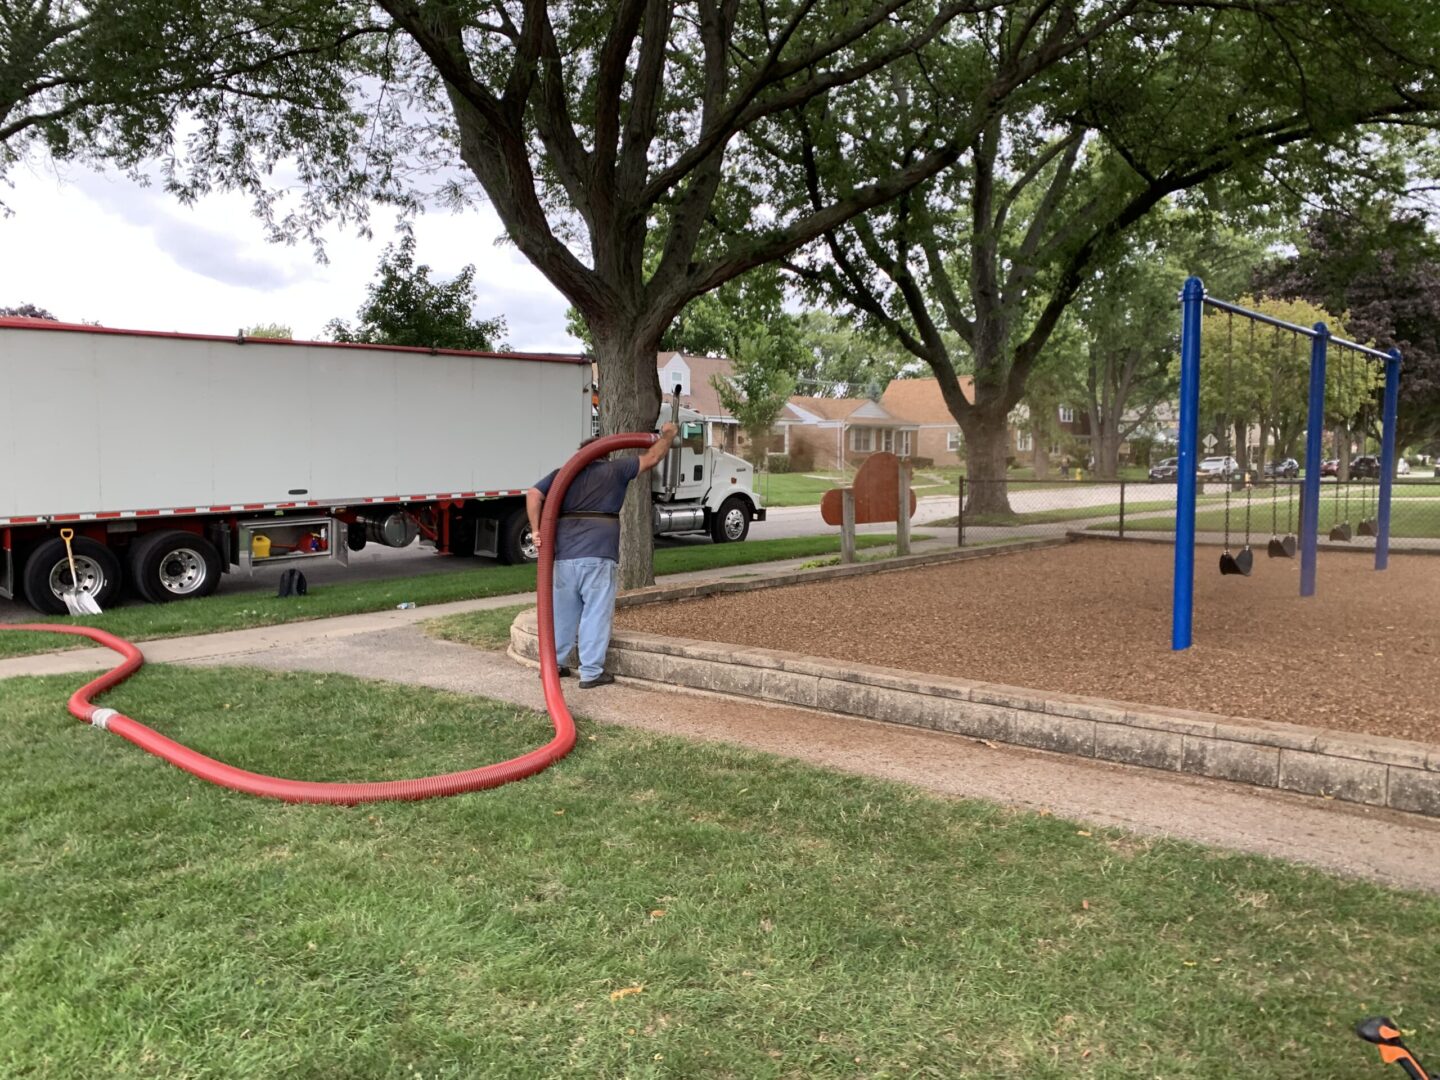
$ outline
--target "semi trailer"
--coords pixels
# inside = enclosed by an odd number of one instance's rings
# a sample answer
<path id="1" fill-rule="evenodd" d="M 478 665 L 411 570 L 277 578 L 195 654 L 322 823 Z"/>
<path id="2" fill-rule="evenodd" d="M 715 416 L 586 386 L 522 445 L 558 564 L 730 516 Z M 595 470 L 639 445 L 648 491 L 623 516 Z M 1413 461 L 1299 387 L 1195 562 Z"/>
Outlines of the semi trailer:
<path id="1" fill-rule="evenodd" d="M 159 603 L 211 595 L 227 573 L 253 574 L 258 568 L 346 558 L 370 543 L 402 548 L 419 540 L 442 554 L 520 563 L 536 557 L 524 505 L 524 489 L 565 460 L 594 428 L 594 388 L 587 357 L 544 353 L 487 353 L 114 329 L 21 318 L 0 318 L 0 378 L 8 404 L 0 428 L 0 598 L 23 598 L 42 613 L 64 613 L 63 593 L 74 584 L 105 608 L 125 590 L 142 600 Z M 650 483 L 655 534 L 707 533 L 716 543 L 740 541 L 764 514 L 748 462 L 705 444 L 699 415 L 680 411 L 681 438 Z M 60 530 L 73 529 L 74 579 Z"/>

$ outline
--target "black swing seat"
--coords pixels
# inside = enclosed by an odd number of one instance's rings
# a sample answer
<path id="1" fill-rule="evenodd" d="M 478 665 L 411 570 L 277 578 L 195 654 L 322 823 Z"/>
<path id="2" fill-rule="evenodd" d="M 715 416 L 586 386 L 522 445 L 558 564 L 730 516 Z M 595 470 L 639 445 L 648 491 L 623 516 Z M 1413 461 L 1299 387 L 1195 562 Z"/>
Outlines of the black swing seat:
<path id="1" fill-rule="evenodd" d="M 1250 576 L 1252 571 L 1254 558 L 1252 550 L 1248 546 L 1237 553 L 1233 554 L 1227 549 L 1222 552 L 1219 561 L 1219 567 L 1221 575 L 1233 575 Z"/>
<path id="2" fill-rule="evenodd" d="M 1364 519 L 1359 522 L 1357 528 L 1357 532 L 1359 536 L 1373 537 L 1378 534 L 1378 522 L 1374 519 Z"/>
<path id="3" fill-rule="evenodd" d="M 1352 539 L 1352 532 L 1348 521 L 1334 525 L 1328 534 L 1331 541 L 1344 542 L 1350 542 Z"/>
<path id="4" fill-rule="evenodd" d="M 1272 536 L 1267 547 L 1267 555 L 1271 558 L 1294 558 L 1297 552 L 1297 539 L 1292 533 L 1282 537 Z"/>

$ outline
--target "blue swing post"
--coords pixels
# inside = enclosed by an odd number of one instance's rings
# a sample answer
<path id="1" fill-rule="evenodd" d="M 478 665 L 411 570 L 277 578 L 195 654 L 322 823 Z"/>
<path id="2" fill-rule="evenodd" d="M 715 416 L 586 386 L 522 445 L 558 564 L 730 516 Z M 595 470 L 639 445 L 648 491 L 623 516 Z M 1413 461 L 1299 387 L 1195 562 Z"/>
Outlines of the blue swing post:
<path id="1" fill-rule="evenodd" d="M 1374 569 L 1381 571 L 1387 569 L 1391 516 L 1391 504 L 1396 450 L 1396 424 L 1398 412 L 1398 398 L 1402 361 L 1400 352 L 1393 348 L 1387 356 L 1383 411 L 1382 445 L 1380 469 L 1380 488 Z"/>
<path id="2" fill-rule="evenodd" d="M 1319 521 L 1320 477 L 1324 416 L 1328 330 L 1324 322 L 1317 322 L 1314 327 L 1311 355 L 1304 485 L 1302 491 L 1301 536 L 1300 540 L 1301 560 L 1300 595 L 1306 597 L 1315 595 Z"/>
<path id="3" fill-rule="evenodd" d="M 1182 294 L 1182 333 L 1177 491 L 1177 510 L 1172 615 L 1172 650 L 1187 650 L 1192 644 L 1193 616 L 1195 531 L 1199 393 L 1199 376 L 1202 309 L 1205 292 L 1201 279 L 1192 275 L 1186 282 Z"/>

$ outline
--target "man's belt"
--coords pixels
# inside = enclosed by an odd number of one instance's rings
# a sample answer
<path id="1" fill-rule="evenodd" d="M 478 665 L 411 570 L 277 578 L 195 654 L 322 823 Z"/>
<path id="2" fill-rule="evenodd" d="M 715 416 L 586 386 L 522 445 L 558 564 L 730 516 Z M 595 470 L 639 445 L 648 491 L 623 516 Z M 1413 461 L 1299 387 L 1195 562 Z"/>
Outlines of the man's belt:
<path id="1" fill-rule="evenodd" d="M 618 520 L 620 516 L 619 513 L 613 513 L 582 511 L 561 512 L 560 518 L 599 519 Z"/>

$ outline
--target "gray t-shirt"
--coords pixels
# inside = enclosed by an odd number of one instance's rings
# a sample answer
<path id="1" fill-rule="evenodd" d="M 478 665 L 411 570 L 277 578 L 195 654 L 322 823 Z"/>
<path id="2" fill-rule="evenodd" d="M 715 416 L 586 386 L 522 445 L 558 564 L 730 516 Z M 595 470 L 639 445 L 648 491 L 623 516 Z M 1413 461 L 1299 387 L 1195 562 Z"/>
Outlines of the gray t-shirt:
<path id="1" fill-rule="evenodd" d="M 634 456 L 615 460 L 594 461 L 577 475 L 566 490 L 556 531 L 555 560 L 571 560 L 585 558 L 602 558 L 617 562 L 619 558 L 620 524 L 618 518 L 567 518 L 562 515 L 569 512 L 620 513 L 629 484 L 639 473 L 639 459 Z M 553 470 L 533 486 L 547 496 L 558 470 Z"/>

